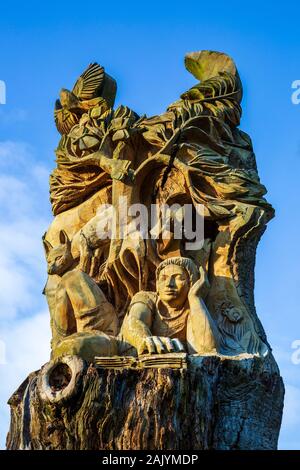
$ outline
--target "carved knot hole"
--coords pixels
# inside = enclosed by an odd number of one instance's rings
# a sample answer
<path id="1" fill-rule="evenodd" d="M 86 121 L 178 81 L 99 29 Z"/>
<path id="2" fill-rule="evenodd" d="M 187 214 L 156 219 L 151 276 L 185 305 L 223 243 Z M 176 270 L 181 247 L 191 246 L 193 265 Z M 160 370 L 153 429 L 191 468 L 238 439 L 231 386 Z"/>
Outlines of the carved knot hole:
<path id="1" fill-rule="evenodd" d="M 56 392 L 64 389 L 69 384 L 71 380 L 72 374 L 70 367 L 66 364 L 62 363 L 58 363 L 52 370 L 49 375 L 49 384 L 53 392 Z"/>

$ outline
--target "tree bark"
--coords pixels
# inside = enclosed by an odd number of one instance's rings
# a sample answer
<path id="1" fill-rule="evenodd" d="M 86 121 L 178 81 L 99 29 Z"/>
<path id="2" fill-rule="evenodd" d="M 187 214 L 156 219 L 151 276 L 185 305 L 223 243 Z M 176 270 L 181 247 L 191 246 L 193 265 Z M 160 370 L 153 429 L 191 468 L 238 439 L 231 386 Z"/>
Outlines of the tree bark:
<path id="1" fill-rule="evenodd" d="M 75 369 L 76 379 L 68 393 L 52 400 L 44 394 L 42 377 L 44 368 L 30 375 L 8 401 L 11 407 L 11 424 L 7 439 L 7 449 L 52 449 L 129 450 L 226 449 L 276 449 L 282 414 L 284 387 L 275 362 L 271 354 L 264 358 L 245 356 L 224 359 L 218 356 L 189 356 L 186 368 L 105 369 L 96 365 L 83 366 L 80 374 Z"/>

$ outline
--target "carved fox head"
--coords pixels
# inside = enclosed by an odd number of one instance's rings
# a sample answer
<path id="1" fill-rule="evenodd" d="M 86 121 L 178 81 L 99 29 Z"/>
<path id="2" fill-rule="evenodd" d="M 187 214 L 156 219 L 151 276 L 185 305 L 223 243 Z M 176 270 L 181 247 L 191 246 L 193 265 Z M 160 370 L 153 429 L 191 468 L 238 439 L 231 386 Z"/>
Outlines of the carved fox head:
<path id="1" fill-rule="evenodd" d="M 71 251 L 71 243 L 65 231 L 61 230 L 59 235 L 60 243 L 58 246 L 53 247 L 50 242 L 45 239 L 46 233 L 43 237 L 43 243 L 48 266 L 47 270 L 49 275 L 53 275 L 55 274 L 61 276 L 71 267 L 74 261 Z"/>

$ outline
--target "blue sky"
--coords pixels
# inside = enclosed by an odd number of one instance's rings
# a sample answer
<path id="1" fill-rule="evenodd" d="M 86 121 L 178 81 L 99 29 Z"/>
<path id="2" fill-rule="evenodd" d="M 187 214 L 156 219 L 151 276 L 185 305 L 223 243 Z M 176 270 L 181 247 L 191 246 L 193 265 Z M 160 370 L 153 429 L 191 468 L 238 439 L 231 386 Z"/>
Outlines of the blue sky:
<path id="1" fill-rule="evenodd" d="M 300 449 L 300 365 L 292 362 L 292 342 L 300 338 L 300 317 L 298 293 L 300 289 L 298 234 L 300 228 L 298 194 L 300 167 L 300 105 L 293 105 L 291 99 L 293 80 L 300 80 L 300 47 L 298 2 L 246 2 L 198 1 L 106 2 L 50 2 L 46 5 L 33 1 L 2 4 L 0 14 L 0 79 L 5 81 L 7 89 L 7 103 L 0 106 L 0 294 L 1 346 L 5 345 L 5 364 L 0 364 L 0 443 L 3 448 L 9 420 L 6 400 L 31 370 L 39 368 L 49 357 L 49 323 L 46 303 L 41 293 L 46 279 L 41 237 L 52 219 L 48 199 L 48 175 L 54 165 L 54 153 L 59 137 L 53 122 L 53 104 L 61 87 L 71 88 L 76 78 L 91 61 L 99 61 L 118 82 L 117 104 L 125 104 L 141 114 L 153 115 L 161 112 L 196 81 L 184 70 L 183 59 L 186 52 L 207 49 L 222 51 L 231 55 L 236 62 L 244 85 L 243 114 L 241 126 L 252 138 L 261 180 L 268 188 L 268 199 L 276 208 L 276 217 L 269 225 L 259 245 L 256 269 L 256 306 L 279 364 L 286 386 L 286 402 L 279 447 L 283 449 Z"/>

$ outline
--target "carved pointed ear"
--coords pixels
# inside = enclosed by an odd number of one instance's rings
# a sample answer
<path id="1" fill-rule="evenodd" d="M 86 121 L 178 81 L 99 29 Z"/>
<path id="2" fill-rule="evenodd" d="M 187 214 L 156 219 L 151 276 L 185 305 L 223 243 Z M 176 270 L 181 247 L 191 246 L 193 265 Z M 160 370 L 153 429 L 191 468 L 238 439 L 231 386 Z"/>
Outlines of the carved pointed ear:
<path id="1" fill-rule="evenodd" d="M 46 240 L 46 231 L 42 238 L 44 248 L 46 257 L 47 257 L 52 248 L 53 248 L 50 242 Z"/>
<path id="2" fill-rule="evenodd" d="M 70 243 L 70 241 L 67 234 L 64 230 L 61 230 L 59 235 L 60 243 L 63 244 L 69 245 Z"/>

